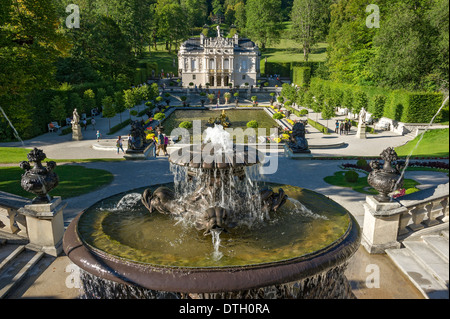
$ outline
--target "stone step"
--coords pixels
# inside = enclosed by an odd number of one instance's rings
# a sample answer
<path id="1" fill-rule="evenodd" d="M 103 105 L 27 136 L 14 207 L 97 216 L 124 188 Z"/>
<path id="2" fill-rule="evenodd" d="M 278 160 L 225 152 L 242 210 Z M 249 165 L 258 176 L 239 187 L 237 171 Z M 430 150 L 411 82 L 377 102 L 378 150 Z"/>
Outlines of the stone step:
<path id="1" fill-rule="evenodd" d="M 7 263 L 9 264 L 0 272 L 0 299 L 4 298 L 12 291 L 14 287 L 20 283 L 30 269 L 41 259 L 44 254 L 43 252 L 39 252 L 24 250 L 13 259 Z"/>
<path id="2" fill-rule="evenodd" d="M 385 252 L 397 266 L 410 280 L 423 295 L 428 299 L 448 299 L 449 295 L 448 288 L 444 286 L 427 271 L 417 260 L 408 249 L 389 249 Z"/>
<path id="3" fill-rule="evenodd" d="M 3 259 L 0 263 L 0 274 L 3 269 L 6 269 L 6 266 L 12 261 L 25 250 L 25 246 L 23 245 L 19 245 L 21 246 L 18 246 Z M 12 247 L 14 247 L 13 245 Z M 6 252 L 6 249 L 5 250 Z"/>
<path id="4" fill-rule="evenodd" d="M 448 240 L 449 240 L 449 230 L 446 230 L 441 232 L 442 237 L 443 237 Z"/>
<path id="5" fill-rule="evenodd" d="M 443 259 L 447 262 L 448 265 L 449 261 L 449 240 L 447 239 L 443 236 L 423 236 L 423 240 L 429 245 L 431 249 Z"/>
<path id="6" fill-rule="evenodd" d="M 410 252 L 421 264 L 428 272 L 444 286 L 448 285 L 449 279 L 449 264 L 447 259 L 447 261 L 440 257 L 426 242 L 422 241 L 405 241 L 403 244 Z"/>

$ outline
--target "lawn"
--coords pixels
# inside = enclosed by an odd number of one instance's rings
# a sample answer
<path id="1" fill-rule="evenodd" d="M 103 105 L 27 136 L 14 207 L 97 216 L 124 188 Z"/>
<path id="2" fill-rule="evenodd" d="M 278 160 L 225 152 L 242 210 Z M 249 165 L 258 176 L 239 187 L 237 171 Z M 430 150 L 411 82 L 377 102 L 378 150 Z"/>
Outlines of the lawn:
<path id="1" fill-rule="evenodd" d="M 411 156 L 436 157 L 449 157 L 449 129 L 443 129 L 441 130 L 431 130 L 425 133 L 423 138 L 416 150 L 415 149 Z M 399 156 L 404 157 L 410 155 L 420 139 L 420 135 L 412 141 L 406 144 L 395 149 Z"/>
<path id="2" fill-rule="evenodd" d="M 104 170 L 90 169 L 80 166 L 66 165 L 61 166 L 57 166 L 55 171 L 59 177 L 59 186 L 49 194 L 53 196 L 61 196 L 65 199 L 79 196 L 96 190 L 111 183 L 114 177 L 110 172 Z M 21 177 L 24 172 L 20 167 L 0 167 L 0 191 L 6 192 L 32 199 L 35 195 L 28 193 L 22 189 L 20 183 Z"/>
<path id="3" fill-rule="evenodd" d="M 14 147 L 0 147 L 0 164 L 18 164 L 23 161 L 27 161 L 27 155 L 32 149 L 26 149 Z M 56 160 L 52 159 L 47 159 L 44 161 L 49 161 L 51 160 L 57 163 L 78 163 L 101 162 L 110 162 L 123 161 L 126 159 L 120 158 L 116 159 L 60 159 Z"/>
<path id="4" fill-rule="evenodd" d="M 27 154 L 32 150 L 30 149 L 26 149 L 14 147 L 0 147 L 0 163 L 6 164 L 19 163 L 22 161 L 26 161 L 27 159 Z"/>
<path id="5" fill-rule="evenodd" d="M 338 171 L 332 176 L 325 177 L 324 181 L 331 185 L 343 187 L 350 188 L 357 192 L 364 194 L 371 195 L 378 195 L 378 192 L 369 185 L 367 181 L 367 176 L 359 177 L 355 183 L 351 183 L 346 181 L 344 176 L 346 172 L 344 171 Z M 405 179 L 402 187 L 408 190 L 411 189 L 410 192 L 417 191 L 419 190 L 415 187 L 420 184 L 420 183 L 410 179 Z"/>

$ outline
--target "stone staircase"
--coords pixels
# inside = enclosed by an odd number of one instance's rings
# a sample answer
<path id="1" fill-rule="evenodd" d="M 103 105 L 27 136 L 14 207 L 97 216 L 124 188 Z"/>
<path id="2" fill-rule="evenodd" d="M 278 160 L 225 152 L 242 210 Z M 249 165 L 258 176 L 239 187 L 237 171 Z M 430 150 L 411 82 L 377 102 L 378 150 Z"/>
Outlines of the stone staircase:
<path id="1" fill-rule="evenodd" d="M 432 232 L 424 233 L 405 239 L 402 244 L 404 248 L 386 250 L 387 254 L 397 266 L 410 280 L 427 299 L 449 299 L 449 224 L 447 223 Z"/>
<path id="2" fill-rule="evenodd" d="M 36 265 L 44 255 L 44 253 L 29 250 L 24 247 L 28 243 L 26 240 L 18 238 L 0 236 L 0 299 L 7 298 L 16 290 L 27 276 L 32 272 Z"/>

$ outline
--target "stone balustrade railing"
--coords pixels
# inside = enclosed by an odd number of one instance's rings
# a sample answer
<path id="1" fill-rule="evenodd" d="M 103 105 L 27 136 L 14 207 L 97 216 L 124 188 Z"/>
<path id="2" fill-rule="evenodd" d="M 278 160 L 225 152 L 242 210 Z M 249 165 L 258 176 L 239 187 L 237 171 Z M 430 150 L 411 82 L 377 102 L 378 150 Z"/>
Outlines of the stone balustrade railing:
<path id="1" fill-rule="evenodd" d="M 20 236 L 28 240 L 27 249 L 44 252 L 52 256 L 58 256 L 62 251 L 62 242 L 64 231 L 64 227 L 63 210 L 67 204 L 59 197 L 54 197 L 49 203 L 43 204 L 32 204 L 31 200 L 18 196 L 4 192 L 0 192 L 0 231 Z"/>
<path id="2" fill-rule="evenodd" d="M 449 184 L 445 184 L 402 197 L 401 199 L 388 203 L 380 203 L 370 196 L 368 196 L 364 205 L 365 211 L 362 240 L 362 243 L 369 253 L 384 253 L 385 250 L 391 248 L 400 248 L 402 240 L 419 230 L 441 224 L 449 221 Z"/>

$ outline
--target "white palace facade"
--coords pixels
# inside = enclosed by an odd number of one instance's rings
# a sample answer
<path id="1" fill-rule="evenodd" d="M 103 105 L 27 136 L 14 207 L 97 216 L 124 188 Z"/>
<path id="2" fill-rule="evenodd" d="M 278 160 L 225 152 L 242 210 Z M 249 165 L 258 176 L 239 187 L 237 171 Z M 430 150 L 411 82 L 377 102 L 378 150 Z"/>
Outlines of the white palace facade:
<path id="1" fill-rule="evenodd" d="M 260 59 L 261 55 L 258 46 L 250 40 L 245 38 L 240 38 L 237 33 L 231 38 L 222 37 L 219 27 L 217 37 L 208 38 L 201 34 L 199 38 L 192 38 L 184 42 L 181 47 L 178 54 L 179 64 L 179 73 L 184 87 L 189 87 L 191 83 L 199 87 L 206 87 L 207 83 L 211 88 L 228 88 L 230 83 L 233 87 L 249 85 L 255 86 L 260 75 Z"/>

